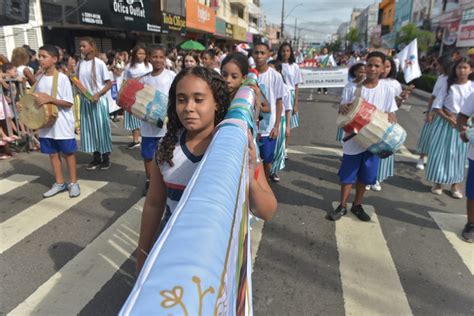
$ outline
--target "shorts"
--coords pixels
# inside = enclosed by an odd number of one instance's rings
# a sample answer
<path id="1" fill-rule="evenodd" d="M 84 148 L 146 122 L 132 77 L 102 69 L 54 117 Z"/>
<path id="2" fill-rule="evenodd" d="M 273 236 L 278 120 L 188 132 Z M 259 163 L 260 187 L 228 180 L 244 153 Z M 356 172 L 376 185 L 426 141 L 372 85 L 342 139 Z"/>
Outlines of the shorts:
<path id="1" fill-rule="evenodd" d="M 77 144 L 75 139 L 64 139 L 58 140 L 50 138 L 40 138 L 40 151 L 45 154 L 54 154 L 56 153 L 71 154 L 77 151 Z"/>
<path id="2" fill-rule="evenodd" d="M 474 160 L 469 159 L 469 165 L 468 174 L 466 182 L 466 195 L 467 199 L 472 200 L 474 200 Z"/>
<path id="3" fill-rule="evenodd" d="M 354 184 L 358 181 L 367 185 L 371 185 L 376 183 L 380 158 L 368 151 L 365 151 L 361 153 L 356 155 L 348 155 L 344 154 L 341 166 L 338 174 L 340 178 L 340 182 L 343 184 Z"/>
<path id="4" fill-rule="evenodd" d="M 273 139 L 268 136 L 260 136 L 258 140 L 259 145 L 260 155 L 261 158 L 264 163 L 272 163 L 274 156 L 277 139 Z"/>
<path id="5" fill-rule="evenodd" d="M 161 138 L 159 137 L 142 137 L 141 144 L 141 155 L 144 160 L 152 160 L 154 156 L 157 146 Z"/>

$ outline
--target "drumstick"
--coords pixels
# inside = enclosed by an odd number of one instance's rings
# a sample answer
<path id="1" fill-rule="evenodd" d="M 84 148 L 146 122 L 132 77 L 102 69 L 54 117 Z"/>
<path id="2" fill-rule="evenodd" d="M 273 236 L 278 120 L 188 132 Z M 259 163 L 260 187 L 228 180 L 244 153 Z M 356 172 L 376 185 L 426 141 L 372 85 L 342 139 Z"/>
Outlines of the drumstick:
<path id="1" fill-rule="evenodd" d="M 87 89 L 80 81 L 76 75 L 71 75 L 70 78 L 71 81 L 78 89 L 89 101 L 93 101 L 93 96 Z"/>

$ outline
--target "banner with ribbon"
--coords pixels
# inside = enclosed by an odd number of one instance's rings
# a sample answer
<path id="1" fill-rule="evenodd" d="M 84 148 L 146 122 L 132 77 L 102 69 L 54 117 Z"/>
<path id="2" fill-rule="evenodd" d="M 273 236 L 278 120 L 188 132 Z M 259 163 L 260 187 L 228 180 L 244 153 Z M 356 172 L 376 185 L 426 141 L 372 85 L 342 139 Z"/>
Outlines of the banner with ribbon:
<path id="1" fill-rule="evenodd" d="M 220 124 L 206 153 L 187 187 L 176 209 L 149 255 L 134 287 L 128 299 L 122 308 L 120 315 L 253 315 L 252 298 L 249 211 L 248 194 L 249 190 L 248 155 L 248 131 L 255 131 L 255 113 L 254 109 L 255 93 L 248 85 L 256 84 L 256 76 L 251 74 L 245 84 L 240 88 L 232 102 L 225 120 Z"/>

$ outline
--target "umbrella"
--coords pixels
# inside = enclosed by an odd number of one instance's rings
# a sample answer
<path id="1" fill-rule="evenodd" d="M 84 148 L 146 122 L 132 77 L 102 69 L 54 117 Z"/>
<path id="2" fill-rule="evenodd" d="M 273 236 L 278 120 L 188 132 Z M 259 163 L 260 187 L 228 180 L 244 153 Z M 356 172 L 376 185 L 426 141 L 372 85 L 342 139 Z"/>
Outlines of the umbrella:
<path id="1" fill-rule="evenodd" d="M 250 45 L 246 43 L 241 43 L 237 45 L 237 48 L 243 50 L 247 50 L 251 49 Z"/>
<path id="2" fill-rule="evenodd" d="M 191 40 L 187 40 L 179 45 L 180 48 L 184 50 L 196 50 L 200 51 L 205 50 L 205 47 L 200 43 L 196 41 Z"/>

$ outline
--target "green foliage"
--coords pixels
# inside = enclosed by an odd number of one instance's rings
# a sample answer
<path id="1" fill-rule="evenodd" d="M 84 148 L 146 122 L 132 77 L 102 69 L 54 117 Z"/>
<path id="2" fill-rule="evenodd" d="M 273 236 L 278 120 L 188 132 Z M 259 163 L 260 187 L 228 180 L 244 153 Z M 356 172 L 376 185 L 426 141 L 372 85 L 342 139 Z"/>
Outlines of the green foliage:
<path id="1" fill-rule="evenodd" d="M 345 40 L 349 42 L 350 44 L 351 47 L 353 45 L 351 44 L 358 43 L 361 39 L 361 37 L 357 29 L 355 28 L 350 28 L 347 34 L 346 35 Z"/>
<path id="2" fill-rule="evenodd" d="M 409 83 L 415 85 L 415 88 L 430 93 L 433 91 L 434 86 L 437 79 L 436 75 L 427 74 L 423 74 L 421 77 L 416 79 Z M 407 84 L 404 79 L 403 72 L 399 72 L 397 78 L 398 81 L 403 84 Z"/>
<path id="3" fill-rule="evenodd" d="M 435 37 L 434 33 L 429 31 L 423 30 L 418 28 L 415 24 L 409 23 L 401 28 L 397 37 L 396 41 L 396 45 L 403 44 L 407 45 L 416 38 L 418 43 L 418 49 L 423 52 L 427 52 L 432 45 L 433 45 L 435 41 Z"/>
<path id="4" fill-rule="evenodd" d="M 341 51 L 342 43 L 340 39 L 336 39 L 336 40 L 326 44 L 325 46 L 328 50 L 330 52 L 336 52 Z"/>

